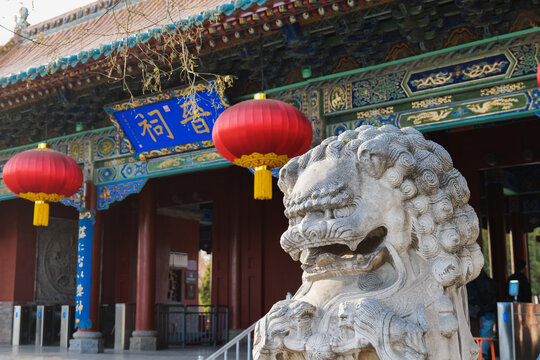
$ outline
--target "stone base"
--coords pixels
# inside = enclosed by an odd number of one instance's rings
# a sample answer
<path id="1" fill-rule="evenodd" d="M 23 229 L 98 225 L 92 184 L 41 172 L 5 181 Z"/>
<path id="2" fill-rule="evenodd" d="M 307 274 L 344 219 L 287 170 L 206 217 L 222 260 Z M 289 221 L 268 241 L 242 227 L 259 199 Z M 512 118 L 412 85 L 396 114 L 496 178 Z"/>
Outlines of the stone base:
<path id="1" fill-rule="evenodd" d="M 100 332 L 80 332 L 78 331 L 73 334 L 74 339 L 71 339 L 69 343 L 69 352 L 72 353 L 82 354 L 85 353 L 103 353 L 104 351 L 103 340 Z"/>
<path id="2" fill-rule="evenodd" d="M 130 340 L 130 351 L 157 351 L 157 331 L 134 331 Z"/>

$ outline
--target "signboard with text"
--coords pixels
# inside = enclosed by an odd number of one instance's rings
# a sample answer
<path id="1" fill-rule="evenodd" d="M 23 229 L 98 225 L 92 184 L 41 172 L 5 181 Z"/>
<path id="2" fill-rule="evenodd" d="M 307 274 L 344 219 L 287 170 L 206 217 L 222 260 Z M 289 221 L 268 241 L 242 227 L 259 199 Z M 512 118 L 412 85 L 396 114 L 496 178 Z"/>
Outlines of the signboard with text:
<path id="1" fill-rule="evenodd" d="M 91 278 L 92 266 L 93 236 L 93 230 L 95 214 L 93 211 L 84 209 L 79 215 L 79 230 L 77 256 L 76 291 L 75 314 L 75 328 L 88 329 L 92 328 L 92 323 L 90 319 Z"/>
<path id="2" fill-rule="evenodd" d="M 123 134 L 134 156 L 138 158 L 147 158 L 213 146 L 212 139 L 212 131 L 215 121 L 228 105 L 223 95 L 217 92 L 211 81 L 210 83 L 196 85 L 194 89 L 169 90 L 158 95 L 135 99 L 129 102 L 115 105 L 104 109 L 111 115 L 111 120 Z"/>

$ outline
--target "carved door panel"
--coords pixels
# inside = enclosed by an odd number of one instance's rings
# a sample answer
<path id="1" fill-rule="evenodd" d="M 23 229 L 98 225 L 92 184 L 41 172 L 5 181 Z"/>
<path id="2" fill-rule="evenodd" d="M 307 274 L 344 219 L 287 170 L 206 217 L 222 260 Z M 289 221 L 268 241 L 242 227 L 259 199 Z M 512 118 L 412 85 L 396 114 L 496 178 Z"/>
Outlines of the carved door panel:
<path id="1" fill-rule="evenodd" d="M 47 304 L 72 304 L 75 300 L 77 253 L 78 231 L 78 222 L 74 220 L 58 218 L 50 218 L 49 227 L 39 227 L 37 237 L 38 245 L 36 273 L 36 302 Z"/>

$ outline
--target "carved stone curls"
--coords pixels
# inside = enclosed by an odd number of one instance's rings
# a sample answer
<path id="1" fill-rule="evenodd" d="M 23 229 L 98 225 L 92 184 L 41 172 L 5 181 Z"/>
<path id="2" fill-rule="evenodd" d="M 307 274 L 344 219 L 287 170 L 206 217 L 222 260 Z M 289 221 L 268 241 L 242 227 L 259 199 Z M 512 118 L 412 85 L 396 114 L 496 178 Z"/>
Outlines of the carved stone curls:
<path id="1" fill-rule="evenodd" d="M 374 127 L 366 125 L 327 139 L 303 155 L 293 159 L 281 170 L 278 184 L 284 194 L 285 215 L 289 220 L 289 227 L 281 238 L 281 247 L 299 262 L 304 272 L 302 285 L 292 299 L 278 302 L 257 325 L 254 348 L 254 359 L 341 359 L 345 360 L 434 359 L 441 360 L 476 359 L 479 351 L 469 331 L 466 289 L 464 285 L 476 277 L 483 266 L 483 256 L 476 242 L 479 233 L 477 216 L 468 202 L 470 193 L 464 177 L 455 169 L 447 151 L 412 128 L 399 129 L 393 126 Z"/>

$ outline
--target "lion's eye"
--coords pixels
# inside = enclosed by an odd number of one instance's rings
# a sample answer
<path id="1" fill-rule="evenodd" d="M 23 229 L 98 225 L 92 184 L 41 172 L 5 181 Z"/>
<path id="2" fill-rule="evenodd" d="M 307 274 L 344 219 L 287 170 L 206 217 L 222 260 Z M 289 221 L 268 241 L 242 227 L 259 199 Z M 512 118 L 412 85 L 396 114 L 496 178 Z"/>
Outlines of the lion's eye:
<path id="1" fill-rule="evenodd" d="M 334 218 L 340 218 L 350 216 L 354 211 L 355 207 L 353 206 L 346 206 L 341 208 L 335 209 L 333 211 Z"/>

